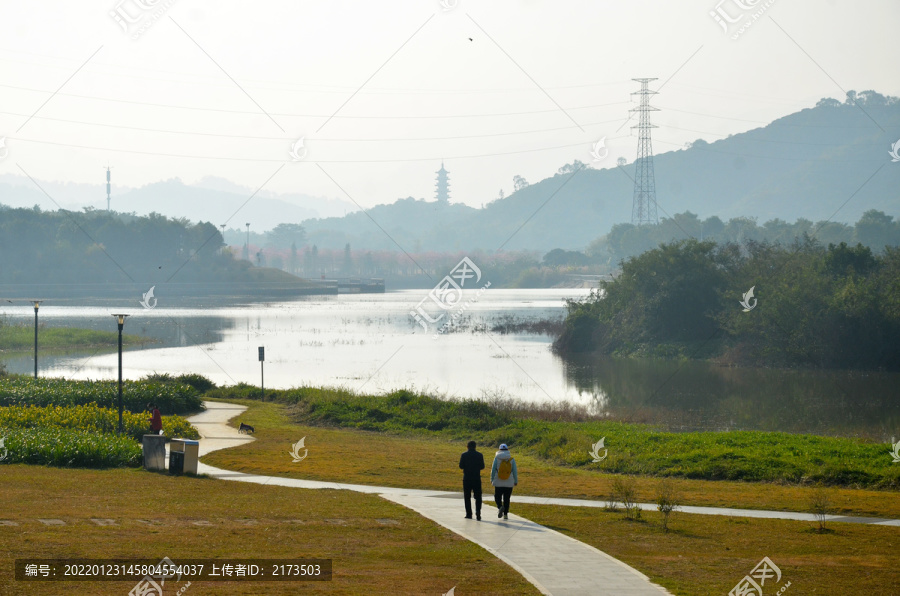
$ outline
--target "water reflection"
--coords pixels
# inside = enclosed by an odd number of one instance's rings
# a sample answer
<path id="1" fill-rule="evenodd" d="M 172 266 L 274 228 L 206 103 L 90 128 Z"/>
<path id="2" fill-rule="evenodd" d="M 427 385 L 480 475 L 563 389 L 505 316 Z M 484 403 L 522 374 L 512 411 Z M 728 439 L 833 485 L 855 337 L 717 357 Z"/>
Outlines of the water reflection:
<path id="1" fill-rule="evenodd" d="M 226 333 L 234 327 L 236 320 L 199 311 L 175 309 L 165 310 L 125 309 L 132 313 L 126 321 L 124 333 L 141 336 L 147 339 L 146 343 L 126 346 L 126 352 L 144 351 L 215 343 L 223 341 Z M 42 309 L 41 318 L 41 328 L 75 328 L 115 332 L 117 328 L 115 320 L 111 315 L 114 308 L 108 313 L 97 307 L 62 307 Z M 117 352 L 115 345 L 80 349 L 60 350 L 41 346 L 39 329 L 39 373 L 73 377 L 97 357 Z M 28 374 L 34 370 L 33 350 L 2 355 L 2 361 L 10 372 Z M 21 324 L 23 316 L 13 308 L 5 314 L 9 324 Z"/>
<path id="2" fill-rule="evenodd" d="M 662 425 L 671 430 L 758 430 L 827 435 L 860 436 L 886 440 L 900 428 L 900 401 L 897 389 L 900 379 L 899 373 L 729 368 L 706 363 L 582 356 L 564 360 L 567 379 L 584 395 L 590 398 L 595 409 L 617 418 Z"/>

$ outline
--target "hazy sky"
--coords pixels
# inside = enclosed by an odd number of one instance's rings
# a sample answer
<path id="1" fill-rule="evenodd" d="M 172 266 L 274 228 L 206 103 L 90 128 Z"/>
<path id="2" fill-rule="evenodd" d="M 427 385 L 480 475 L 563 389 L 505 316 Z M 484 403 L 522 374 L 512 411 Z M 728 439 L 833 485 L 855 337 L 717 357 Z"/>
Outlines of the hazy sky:
<path id="1" fill-rule="evenodd" d="M 654 152 L 672 151 L 699 137 L 710 141 L 757 127 L 850 89 L 900 95 L 897 36 L 900 29 L 900 3 L 895 0 L 819 0 L 541 1 L 416 0 L 395 2 L 134 0 L 7 2 L 0 4 L 0 135 L 6 138 L 0 173 L 29 174 L 40 180 L 102 183 L 107 162 L 113 166 L 113 183 L 133 187 L 178 176 L 188 184 L 212 174 L 249 187 L 345 198 L 341 187 L 364 208 L 408 196 L 433 199 L 435 173 L 443 159 L 451 175 L 451 201 L 478 206 L 511 189 L 516 173 L 535 183 L 575 159 L 590 163 L 592 143 L 605 136 L 609 156 L 594 167 L 611 167 L 619 156 L 634 160 L 637 141 L 626 121 L 639 77 L 656 77 Z M 727 17 L 744 22 L 764 11 L 743 34 L 735 23 L 726 32 L 710 13 L 717 8 Z M 294 162 L 288 152 L 299 137 L 304 137 L 303 159 Z M 112 15 L 118 9 L 119 19 L 141 20 L 124 29 Z"/>

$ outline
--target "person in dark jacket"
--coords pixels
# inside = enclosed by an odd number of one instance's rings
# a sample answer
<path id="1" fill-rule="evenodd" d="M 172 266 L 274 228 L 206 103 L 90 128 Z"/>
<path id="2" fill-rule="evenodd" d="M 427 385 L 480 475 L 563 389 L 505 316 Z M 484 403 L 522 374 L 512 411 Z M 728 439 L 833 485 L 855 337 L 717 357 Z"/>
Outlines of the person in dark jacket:
<path id="1" fill-rule="evenodd" d="M 475 499 L 475 510 L 477 520 L 481 521 L 482 495 L 482 488 L 480 471 L 485 469 L 485 465 L 483 456 L 480 452 L 476 451 L 476 445 L 475 441 L 470 441 L 467 445 L 468 450 L 461 455 L 459 464 L 459 468 L 463 470 L 463 484 L 466 518 L 471 520 L 472 516 L 471 496 L 473 492 Z"/>

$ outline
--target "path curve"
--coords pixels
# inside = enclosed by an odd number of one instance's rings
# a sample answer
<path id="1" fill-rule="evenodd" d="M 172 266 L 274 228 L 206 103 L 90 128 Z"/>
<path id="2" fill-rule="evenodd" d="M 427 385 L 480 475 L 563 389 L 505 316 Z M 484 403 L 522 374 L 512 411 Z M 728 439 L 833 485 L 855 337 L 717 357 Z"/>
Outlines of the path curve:
<path id="1" fill-rule="evenodd" d="M 587 544 L 513 514 L 504 523 L 493 517 L 494 507 L 486 506 L 482 522 L 462 519 L 461 493 L 316 481 L 249 474 L 219 469 L 200 462 L 197 472 L 221 479 L 311 489 L 340 489 L 379 495 L 410 509 L 484 548 L 511 566 L 543 593 L 552 595 L 633 596 L 670 594 L 665 589 L 653 583 L 642 573 Z M 253 441 L 252 437 L 240 434 L 226 423 L 247 409 L 241 405 L 218 402 L 204 402 L 207 410 L 188 419 L 201 433 L 200 456 L 222 449 Z M 683 506 L 678 510 L 685 513 L 816 522 L 814 515 L 808 513 L 687 506 Z M 579 499 L 537 497 L 516 495 L 513 503 L 544 504 L 587 507 L 604 507 L 604 502 Z M 826 521 L 893 526 L 900 526 L 898 519 L 828 515 Z M 656 509 L 655 504 L 638 504 L 645 510 Z M 486 493 L 486 503 L 492 503 Z"/>
<path id="2" fill-rule="evenodd" d="M 461 498 L 457 493 L 325 482 L 247 474 L 224 470 L 200 463 L 197 471 L 219 479 L 312 489 L 329 488 L 376 494 L 410 509 L 482 547 L 512 567 L 544 594 L 562 596 L 662 596 L 670 593 L 633 568 L 593 547 L 511 513 L 508 521 L 497 520 L 494 507 L 486 506 L 482 521 L 464 519 Z M 252 437 L 240 434 L 226 423 L 245 410 L 245 406 L 218 402 L 204 402 L 207 410 L 188 419 L 201 433 L 199 452 L 201 457 L 214 451 L 254 441 Z M 516 496 L 513 503 L 525 501 Z M 535 499 L 542 503 L 553 499 Z"/>

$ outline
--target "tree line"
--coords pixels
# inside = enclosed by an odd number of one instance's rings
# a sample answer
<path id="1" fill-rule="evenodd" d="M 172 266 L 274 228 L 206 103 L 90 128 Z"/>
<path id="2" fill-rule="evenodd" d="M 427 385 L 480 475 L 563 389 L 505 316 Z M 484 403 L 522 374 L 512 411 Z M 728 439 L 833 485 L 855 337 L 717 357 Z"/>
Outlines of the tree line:
<path id="1" fill-rule="evenodd" d="M 183 282 L 237 280 L 245 276 L 249 263 L 236 261 L 228 251 L 223 251 L 222 232 L 209 222 L 193 224 L 185 219 L 170 218 L 157 214 L 141 217 L 94 210 L 81 213 L 63 210 L 43 211 L 36 207 L 32 209 L 12 209 L 0 205 L 0 284 L 44 283 L 111 283 L 149 280 Z"/>
<path id="2" fill-rule="evenodd" d="M 878 253 L 882 252 L 886 246 L 900 246 L 900 222 L 881 211 L 869 210 L 853 225 L 828 221 L 814 222 L 802 218 L 792 223 L 776 218 L 760 225 L 754 217 L 737 217 L 724 221 L 715 216 L 702 220 L 695 214 L 689 211 L 660 219 L 660 224 L 637 226 L 629 223 L 615 224 L 608 233 L 598 238 L 589 245 L 585 253 L 593 262 L 614 265 L 620 261 L 657 247 L 661 243 L 690 238 L 726 243 L 731 242 L 740 244 L 752 241 L 788 244 L 805 235 L 814 237 L 824 244 L 838 244 L 844 242 L 851 246 L 860 243 Z"/>
<path id="3" fill-rule="evenodd" d="M 879 255 L 862 244 L 832 243 L 827 246 L 807 235 L 789 245 L 751 239 L 742 244 L 691 239 L 667 243 L 625 261 L 617 278 L 606 282 L 586 300 L 569 302 L 564 330 L 553 345 L 560 355 L 594 351 L 602 354 L 658 356 L 675 354 L 691 358 L 713 358 L 727 364 L 770 366 L 900 370 L 900 248 L 887 246 Z"/>

